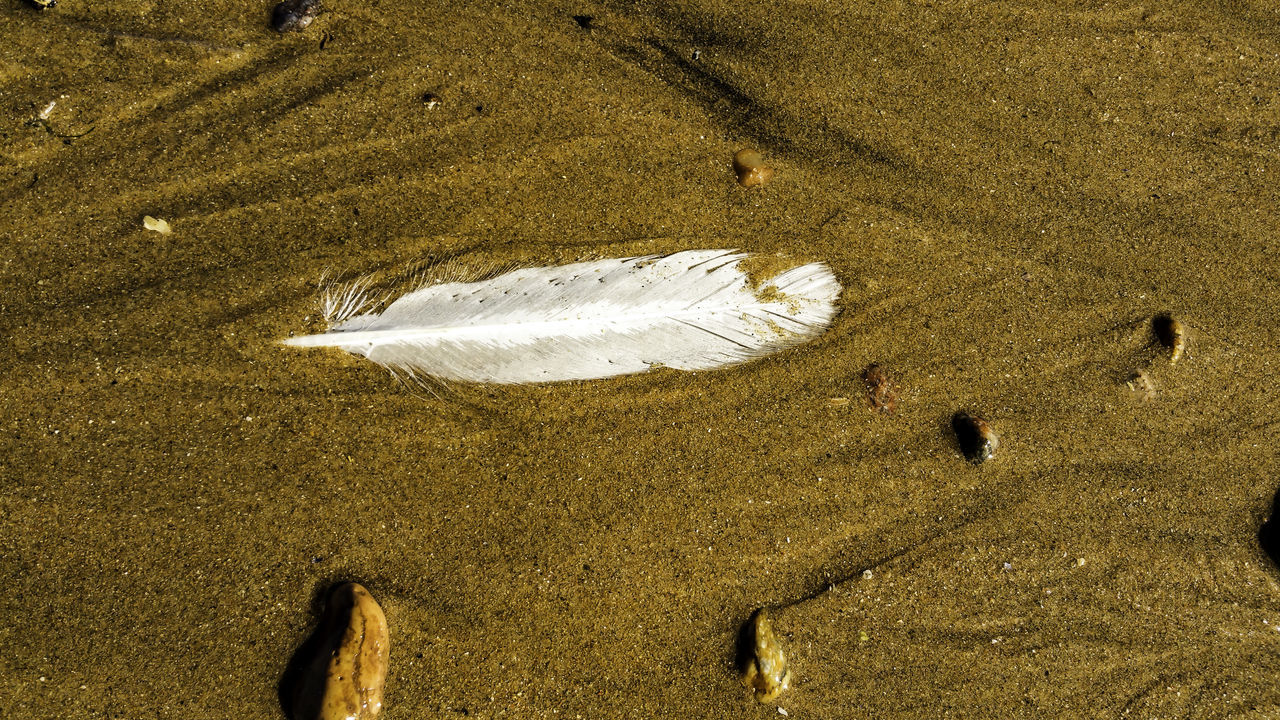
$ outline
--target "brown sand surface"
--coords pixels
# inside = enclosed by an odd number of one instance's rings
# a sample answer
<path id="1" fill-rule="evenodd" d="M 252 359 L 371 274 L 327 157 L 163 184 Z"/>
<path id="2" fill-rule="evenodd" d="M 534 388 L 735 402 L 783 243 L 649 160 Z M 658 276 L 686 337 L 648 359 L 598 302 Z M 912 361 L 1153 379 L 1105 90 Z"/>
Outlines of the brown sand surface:
<path id="1" fill-rule="evenodd" d="M 1280 576 L 1257 541 L 1280 483 L 1279 305 L 1280 17 L 1272 3 L 986 2 L 515 2 L 495 4 L 333 1 L 305 32 L 279 36 L 268 28 L 270 2 L 74 2 L 41 12 L 15 1 L 0 6 L 0 338 L 0 582 L 0 714 L 8 718 L 280 718 L 276 681 L 317 620 L 316 597 L 340 579 L 363 582 L 383 606 L 392 632 L 387 718 L 788 718 L 1280 717 Z M 316 283 L 325 272 L 357 274 L 450 259 L 467 266 L 544 263 L 728 246 L 829 263 L 845 287 L 836 324 L 814 343 L 731 369 L 540 386 L 412 392 L 370 362 L 335 351 L 285 349 L 279 339 L 318 328 Z M 756 607 L 771 608 L 795 678 L 776 706 L 756 703 L 733 670 L 734 635 Z M 962 460 L 947 421 L 961 407 L 987 416 L 1003 442 L 994 460 L 977 467 Z M 885 417 L 867 408 L 860 373 L 878 361 L 901 383 L 898 413 Z M 1150 319 L 1169 312 L 1191 329 L 1187 354 L 1175 365 L 1151 338 Z M 731 156 L 755 146 L 778 172 L 766 187 L 736 186 Z M 1145 399 L 1124 386 L 1142 368 L 1156 385 Z M 171 235 L 144 230 L 144 214 L 169 220 Z"/>

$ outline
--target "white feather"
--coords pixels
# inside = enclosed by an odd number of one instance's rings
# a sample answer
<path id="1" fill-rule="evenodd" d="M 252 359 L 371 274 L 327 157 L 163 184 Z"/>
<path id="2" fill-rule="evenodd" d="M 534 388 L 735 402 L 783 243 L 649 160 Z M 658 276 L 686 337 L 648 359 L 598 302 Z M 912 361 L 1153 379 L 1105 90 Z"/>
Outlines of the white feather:
<path id="1" fill-rule="evenodd" d="M 381 310 L 336 320 L 326 333 L 286 339 L 285 344 L 302 347 L 338 347 L 410 376 L 427 375 L 442 379 L 486 383 L 524 383 L 592 379 L 642 372 L 656 366 L 697 371 L 741 362 L 796 345 L 821 333 L 835 316 L 840 287 L 830 269 L 818 262 L 786 270 L 754 288 L 739 263 L 746 255 L 728 250 L 695 250 L 667 255 L 593 261 L 554 267 L 522 268 L 481 282 L 432 284 L 405 294 Z M 360 306 L 360 289 L 332 296 L 326 303 L 351 314 Z"/>

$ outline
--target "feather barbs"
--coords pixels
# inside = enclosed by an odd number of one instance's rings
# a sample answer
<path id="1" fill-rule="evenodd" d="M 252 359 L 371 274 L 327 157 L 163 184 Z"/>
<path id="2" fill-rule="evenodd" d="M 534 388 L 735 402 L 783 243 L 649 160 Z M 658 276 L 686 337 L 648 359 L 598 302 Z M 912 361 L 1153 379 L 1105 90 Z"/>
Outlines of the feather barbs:
<path id="1" fill-rule="evenodd" d="M 761 283 L 753 283 L 739 263 L 748 256 L 731 250 L 696 250 L 665 255 L 591 261 L 561 266 L 517 269 L 480 282 L 448 282 L 422 286 L 386 304 L 379 312 L 363 311 L 368 285 L 354 285 L 325 299 L 326 316 L 332 318 L 329 332 L 284 340 L 286 344 L 301 347 L 336 346 L 407 374 L 468 382 L 519 383 L 590 379 L 642 372 L 655 366 L 695 371 L 741 362 L 803 342 L 824 330 L 832 320 L 840 287 L 828 267 L 818 262 L 791 268 Z"/>

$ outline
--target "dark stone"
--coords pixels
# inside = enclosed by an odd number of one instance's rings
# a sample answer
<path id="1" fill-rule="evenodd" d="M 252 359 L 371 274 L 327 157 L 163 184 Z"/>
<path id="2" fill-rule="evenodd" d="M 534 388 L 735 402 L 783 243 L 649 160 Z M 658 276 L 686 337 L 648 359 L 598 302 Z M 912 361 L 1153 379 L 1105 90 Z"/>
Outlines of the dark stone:
<path id="1" fill-rule="evenodd" d="M 320 0 L 286 0 L 276 5 L 273 10 L 271 22 L 273 29 L 279 32 L 300 31 L 306 28 L 321 11 Z"/>

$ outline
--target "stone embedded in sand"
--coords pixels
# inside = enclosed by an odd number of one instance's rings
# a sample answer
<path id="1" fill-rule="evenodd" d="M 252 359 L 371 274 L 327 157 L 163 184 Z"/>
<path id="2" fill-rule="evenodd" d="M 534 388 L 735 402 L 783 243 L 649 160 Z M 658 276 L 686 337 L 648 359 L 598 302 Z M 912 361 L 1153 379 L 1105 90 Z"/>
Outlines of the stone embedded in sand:
<path id="1" fill-rule="evenodd" d="M 278 32 L 300 31 L 306 28 L 320 13 L 322 9 L 319 0 L 286 0 L 273 7 L 271 25 Z"/>
<path id="2" fill-rule="evenodd" d="M 384 685 L 389 663 L 389 634 L 383 611 L 364 587 L 355 583 L 347 583 L 334 590 L 330 597 L 319 632 L 322 636 L 313 659 L 309 663 L 298 686 L 293 706 L 294 720 L 373 720 L 381 712 Z"/>
<path id="3" fill-rule="evenodd" d="M 762 156 L 757 150 L 746 148 L 735 153 L 733 160 L 733 165 L 739 184 L 745 187 L 761 186 L 769 182 L 774 177 L 774 170 L 764 165 Z"/>
<path id="4" fill-rule="evenodd" d="M 761 608 L 754 613 L 744 630 L 747 636 L 746 656 L 742 658 L 742 677 L 744 684 L 755 691 L 756 697 L 760 702 L 771 702 L 790 686 L 791 673 L 780 643 L 774 634 L 766 610 Z"/>
<path id="5" fill-rule="evenodd" d="M 1157 338 L 1162 345 L 1170 350 L 1170 364 L 1176 364 L 1182 357 L 1186 348 L 1186 330 L 1183 323 L 1168 314 L 1161 314 L 1154 317 L 1152 321 L 1152 328 Z"/>
<path id="6" fill-rule="evenodd" d="M 1156 388 L 1155 381 L 1147 371 L 1143 369 L 1138 369 L 1131 374 L 1125 383 L 1126 387 L 1134 397 L 1144 402 L 1148 402 L 1155 398 L 1157 393 Z"/>
<path id="7" fill-rule="evenodd" d="M 886 414 L 891 414 L 895 412 L 898 398 L 893 378 L 878 364 L 872 364 L 864 371 L 864 381 L 866 385 L 868 401 L 873 409 Z"/>
<path id="8" fill-rule="evenodd" d="M 979 464 L 991 458 L 998 445 L 998 437 L 983 418 L 964 411 L 959 411 L 952 416 L 952 427 L 963 454 L 971 462 Z"/>

